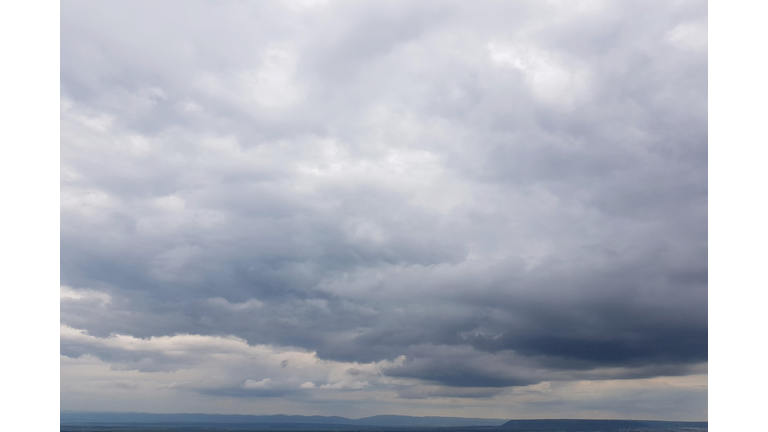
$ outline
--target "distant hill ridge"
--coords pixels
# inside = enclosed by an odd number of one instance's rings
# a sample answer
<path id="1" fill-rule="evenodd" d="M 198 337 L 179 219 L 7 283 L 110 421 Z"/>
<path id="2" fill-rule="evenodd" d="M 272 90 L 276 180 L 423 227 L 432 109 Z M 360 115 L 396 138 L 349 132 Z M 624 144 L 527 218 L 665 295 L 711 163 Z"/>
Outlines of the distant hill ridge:
<path id="1" fill-rule="evenodd" d="M 258 424 L 262 423 L 275 424 L 304 424 L 370 426 L 389 427 L 450 427 L 473 426 L 500 426 L 509 420 L 506 419 L 494 419 L 451 417 L 424 417 L 389 415 L 380 415 L 357 419 L 351 419 L 338 416 L 267 415 L 198 414 L 189 413 L 171 414 L 109 412 L 60 411 L 60 423 L 194 423 L 217 424 Z"/>
<path id="2" fill-rule="evenodd" d="M 648 429 L 659 429 L 663 430 L 687 428 L 708 429 L 708 422 L 682 422 L 660 421 L 630 420 L 608 420 L 586 419 L 541 419 L 539 420 L 511 420 L 498 427 L 507 431 L 549 431 L 556 430 L 566 432 L 572 431 L 585 432 L 593 432 Z"/>
<path id="3" fill-rule="evenodd" d="M 151 425 L 186 427 L 192 425 L 212 427 L 218 426 L 245 427 L 261 430 L 370 430 L 414 428 L 462 428 L 488 432 L 521 431 L 600 432 L 645 430 L 707 430 L 708 422 L 681 422 L 634 420 L 602 420 L 560 419 L 514 420 L 453 417 L 423 417 L 392 415 L 380 415 L 356 419 L 334 416 L 266 415 L 194 414 L 169 414 L 113 412 L 60 411 L 60 425 L 78 425 L 131 425 L 145 427 Z"/>

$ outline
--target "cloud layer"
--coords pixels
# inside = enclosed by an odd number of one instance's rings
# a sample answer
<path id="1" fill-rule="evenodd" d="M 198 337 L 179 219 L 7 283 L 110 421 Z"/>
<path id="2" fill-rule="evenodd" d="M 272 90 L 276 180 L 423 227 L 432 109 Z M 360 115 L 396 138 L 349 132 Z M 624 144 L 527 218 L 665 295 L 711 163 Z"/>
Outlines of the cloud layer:
<path id="1" fill-rule="evenodd" d="M 332 414 L 341 414 L 352 392 L 374 412 L 405 413 L 404 403 L 442 403 L 451 400 L 477 415 L 491 415 L 504 398 L 592 381 L 624 385 L 625 397 L 600 410 L 564 390 L 539 413 L 619 413 L 696 420 L 706 416 L 706 382 L 689 388 L 697 402 L 677 413 L 662 404 L 639 409 L 632 383 L 680 380 L 707 372 L 707 32 L 706 2 L 507 2 L 503 3 L 298 1 L 249 3 L 65 1 L 61 9 L 61 267 L 62 375 L 93 382 L 74 372 L 79 361 L 109 363 L 116 373 L 211 375 L 173 387 L 171 407 L 194 406 L 190 394 L 225 400 L 263 400 L 267 410 L 324 413 L 311 404 L 327 400 Z M 62 387 L 62 407 L 79 408 L 79 392 Z"/>

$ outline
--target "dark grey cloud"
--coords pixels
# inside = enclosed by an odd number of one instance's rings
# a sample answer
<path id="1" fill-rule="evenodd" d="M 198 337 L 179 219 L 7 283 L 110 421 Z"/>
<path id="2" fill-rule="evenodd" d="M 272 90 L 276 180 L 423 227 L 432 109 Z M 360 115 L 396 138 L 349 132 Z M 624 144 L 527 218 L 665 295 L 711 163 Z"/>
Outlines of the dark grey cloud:
<path id="1" fill-rule="evenodd" d="M 143 338 L 190 335 L 240 338 L 250 344 L 314 351 L 319 361 L 342 362 L 350 380 L 336 387 L 390 389 L 404 398 L 493 397 L 501 390 L 557 381 L 640 379 L 698 373 L 707 360 L 707 99 L 706 2 L 511 2 L 476 5 L 459 2 L 291 2 L 229 3 L 68 1 L 62 4 L 61 40 L 62 156 L 61 281 L 73 294 L 61 301 L 61 324 L 107 341 L 112 334 Z M 175 371 L 206 364 L 209 351 L 195 358 L 63 338 L 62 355 L 74 358 L 90 355 L 133 371 Z M 241 377 L 198 390 L 210 395 L 292 397 L 327 382 L 244 389 Z M 348 372 L 376 362 L 391 362 L 369 377 Z"/>
<path id="2" fill-rule="evenodd" d="M 296 390 L 288 389 L 251 389 L 239 387 L 235 387 L 233 388 L 199 389 L 195 390 L 204 395 L 246 398 L 282 397 L 284 397 L 297 392 Z"/>

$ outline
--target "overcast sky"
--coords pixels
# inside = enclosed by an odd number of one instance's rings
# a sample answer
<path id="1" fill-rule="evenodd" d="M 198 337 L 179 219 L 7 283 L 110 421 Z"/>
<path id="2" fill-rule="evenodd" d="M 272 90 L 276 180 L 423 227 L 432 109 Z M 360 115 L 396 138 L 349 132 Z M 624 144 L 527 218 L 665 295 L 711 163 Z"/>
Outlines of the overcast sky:
<path id="1" fill-rule="evenodd" d="M 317 1 L 65 1 L 61 3 L 61 409 L 87 410 L 365 416 L 391 414 L 513 418 L 569 417 L 707 420 L 707 3 L 703 1 Z"/>

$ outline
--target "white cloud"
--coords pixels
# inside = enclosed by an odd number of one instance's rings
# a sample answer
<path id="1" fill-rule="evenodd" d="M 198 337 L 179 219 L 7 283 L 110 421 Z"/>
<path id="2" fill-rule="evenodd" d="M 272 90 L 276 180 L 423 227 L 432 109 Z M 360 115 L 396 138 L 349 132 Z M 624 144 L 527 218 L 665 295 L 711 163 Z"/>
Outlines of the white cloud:
<path id="1" fill-rule="evenodd" d="M 681 23 L 677 25 L 672 29 L 666 33 L 665 37 L 668 42 L 676 47 L 683 49 L 688 49 L 698 51 L 706 51 L 708 46 L 708 27 L 706 22 L 698 22 L 694 21 Z"/>
<path id="2" fill-rule="evenodd" d="M 180 104 L 180 106 L 183 111 L 190 112 L 200 112 L 204 109 L 201 106 L 194 102 L 190 101 L 186 101 L 186 102 Z"/>
<path id="3" fill-rule="evenodd" d="M 112 302 L 112 298 L 109 294 L 99 291 L 88 289 L 76 289 L 69 286 L 62 285 L 60 288 L 60 301 L 90 301 L 95 300 L 103 304 L 108 304 Z"/>
<path id="4" fill-rule="evenodd" d="M 522 72 L 535 97 L 542 102 L 553 105 L 568 106 L 588 95 L 589 73 L 585 68 L 572 65 L 566 65 L 553 54 L 531 45 L 520 44 L 510 45 L 493 41 L 488 44 L 489 55 L 493 63 L 499 66 L 513 68 Z"/>
<path id="5" fill-rule="evenodd" d="M 176 211 L 183 211 L 185 207 L 185 203 L 184 199 L 176 195 L 168 195 L 170 196 L 159 197 L 153 199 L 155 205 L 161 209 L 165 211 L 175 212 Z"/>
<path id="6" fill-rule="evenodd" d="M 259 381 L 257 381 L 250 379 L 245 382 L 242 387 L 246 389 L 268 389 L 272 388 L 271 380 L 270 378 L 266 378 Z"/>
<path id="7" fill-rule="evenodd" d="M 304 97 L 304 90 L 302 86 L 296 79 L 296 66 L 297 60 L 294 54 L 285 49 L 274 47 L 267 47 L 262 54 L 259 65 L 255 68 L 222 72 L 199 72 L 196 81 L 196 86 L 207 95 L 229 101 L 255 113 L 265 110 L 283 110 L 298 104 Z"/>
<path id="8" fill-rule="evenodd" d="M 251 97 L 260 105 L 267 108 L 287 108 L 301 100 L 302 96 L 302 90 L 294 81 L 294 77 L 296 60 L 292 54 L 283 49 L 270 48 L 265 52 L 262 66 L 257 70 L 240 73 L 239 77 L 246 92 Z"/>
<path id="9" fill-rule="evenodd" d="M 339 382 L 325 384 L 320 386 L 321 389 L 344 390 L 358 390 L 363 389 L 371 385 L 366 381 L 341 381 Z"/>

